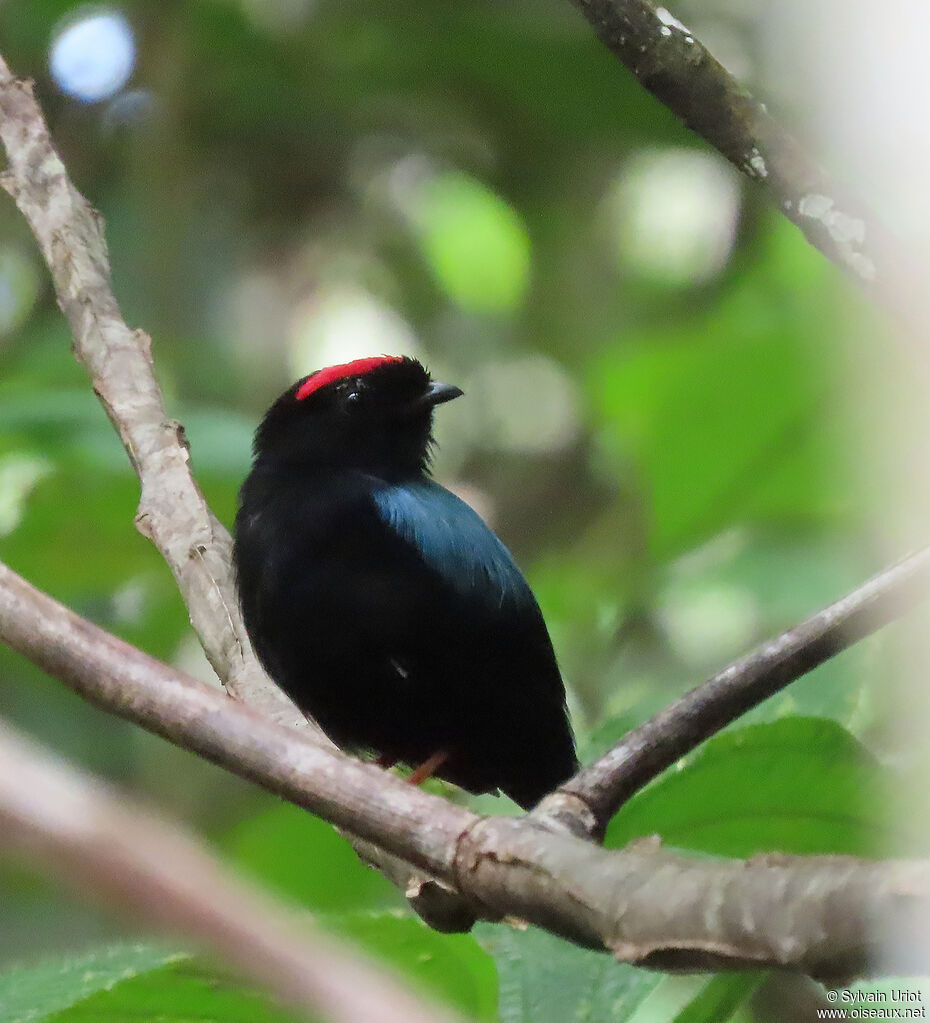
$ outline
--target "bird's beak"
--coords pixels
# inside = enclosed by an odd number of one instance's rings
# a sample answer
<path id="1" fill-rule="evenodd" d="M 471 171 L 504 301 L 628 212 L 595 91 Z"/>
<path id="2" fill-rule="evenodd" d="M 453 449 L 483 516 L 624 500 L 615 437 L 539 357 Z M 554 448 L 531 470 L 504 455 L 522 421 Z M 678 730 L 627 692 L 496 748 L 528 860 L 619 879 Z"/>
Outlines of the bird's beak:
<path id="1" fill-rule="evenodd" d="M 463 395 L 463 391 L 459 387 L 438 382 L 431 382 L 425 392 L 405 407 L 405 414 L 417 414 L 431 409 L 435 406 L 449 401 Z"/>
<path id="2" fill-rule="evenodd" d="M 452 400 L 463 395 L 464 392 L 459 387 L 438 382 L 431 382 L 427 390 L 421 399 L 423 405 L 435 406 Z"/>

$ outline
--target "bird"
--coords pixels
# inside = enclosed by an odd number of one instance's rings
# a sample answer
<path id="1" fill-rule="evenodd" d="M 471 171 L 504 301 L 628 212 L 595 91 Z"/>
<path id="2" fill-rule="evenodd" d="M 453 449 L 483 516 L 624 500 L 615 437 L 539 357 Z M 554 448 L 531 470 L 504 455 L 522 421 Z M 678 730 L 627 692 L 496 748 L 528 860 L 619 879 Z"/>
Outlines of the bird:
<path id="1" fill-rule="evenodd" d="M 533 593 L 507 548 L 469 505 L 433 479 L 430 469 L 434 408 L 463 395 L 461 388 L 434 381 L 421 363 L 412 357 L 381 355 L 318 370 L 296 382 L 271 405 L 254 434 L 252 467 L 242 486 L 234 531 L 234 564 L 242 614 L 256 654 L 271 679 L 339 746 L 352 753 L 375 755 L 382 766 L 409 764 L 416 782 L 431 774 L 473 793 L 504 792 L 527 811 L 577 771 L 574 741 L 566 710 L 565 689 L 545 622 Z"/>

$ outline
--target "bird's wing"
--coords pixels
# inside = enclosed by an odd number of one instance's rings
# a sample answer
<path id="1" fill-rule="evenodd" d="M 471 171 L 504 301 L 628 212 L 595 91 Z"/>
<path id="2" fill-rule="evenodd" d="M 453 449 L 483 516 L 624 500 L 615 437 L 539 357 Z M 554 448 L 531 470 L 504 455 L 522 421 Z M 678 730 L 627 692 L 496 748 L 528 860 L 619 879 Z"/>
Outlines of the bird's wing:
<path id="1" fill-rule="evenodd" d="M 374 503 L 383 521 L 418 552 L 423 561 L 460 596 L 480 602 L 494 612 L 507 607 L 513 610 L 536 610 L 535 598 L 507 548 L 469 505 L 435 482 L 429 479 L 412 483 L 383 486 L 372 493 Z"/>
<path id="2" fill-rule="evenodd" d="M 526 806 L 570 774 L 574 764 L 573 745 L 564 710 L 564 690 L 549 637 L 533 594 L 506 548 L 468 505 L 432 481 L 394 485 L 347 473 L 284 502 L 287 512 L 253 520 L 242 513 L 239 534 L 258 533 L 260 540 L 243 546 L 239 564 L 243 604 L 256 649 L 270 673 L 341 745 L 370 747 L 416 764 L 447 745 L 459 754 L 439 774 L 477 792 L 500 787 Z"/>
<path id="3" fill-rule="evenodd" d="M 439 584 L 443 598 L 435 603 L 429 616 L 431 635 L 429 663 L 419 666 L 438 673 L 437 681 L 452 681 L 460 693 L 447 695 L 452 707 L 458 695 L 463 718 L 475 717 L 474 733 L 484 736 L 486 754 L 478 742 L 462 775 L 451 779 L 480 792 L 484 785 L 482 755 L 495 770 L 495 782 L 526 807 L 570 775 L 575 767 L 574 747 L 565 712 L 563 684 L 548 633 L 534 596 L 506 547 L 465 502 L 430 480 L 379 489 L 372 495 L 383 520 L 419 557 Z"/>

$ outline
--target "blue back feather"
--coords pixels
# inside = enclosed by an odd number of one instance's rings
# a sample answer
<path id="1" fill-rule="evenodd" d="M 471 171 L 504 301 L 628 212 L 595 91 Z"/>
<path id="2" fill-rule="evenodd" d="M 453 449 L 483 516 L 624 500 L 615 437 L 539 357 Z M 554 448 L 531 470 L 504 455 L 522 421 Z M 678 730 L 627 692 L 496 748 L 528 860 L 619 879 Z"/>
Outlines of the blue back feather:
<path id="1" fill-rule="evenodd" d="M 506 547 L 470 506 L 431 479 L 411 483 L 390 485 L 377 489 L 373 496 L 377 508 L 384 521 L 417 549 L 425 562 L 461 593 L 473 597 L 481 597 L 494 606 L 503 606 L 506 601 L 518 606 L 535 605 L 535 600 L 523 576 Z"/>

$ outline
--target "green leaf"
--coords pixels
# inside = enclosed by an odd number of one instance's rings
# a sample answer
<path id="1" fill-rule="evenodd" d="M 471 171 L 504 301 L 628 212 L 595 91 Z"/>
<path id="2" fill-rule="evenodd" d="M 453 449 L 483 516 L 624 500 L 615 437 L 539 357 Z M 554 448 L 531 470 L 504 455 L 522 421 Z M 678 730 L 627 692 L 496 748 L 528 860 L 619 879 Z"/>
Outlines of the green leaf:
<path id="1" fill-rule="evenodd" d="M 293 805 L 283 803 L 238 825 L 228 837 L 225 847 L 236 862 L 263 881 L 315 911 L 328 913 L 399 906 L 402 901 L 395 888 L 380 874 L 360 861 L 348 841 L 338 834 L 332 825 Z"/>
<path id="2" fill-rule="evenodd" d="M 327 918 L 320 921 L 334 932 L 360 945 L 363 949 L 401 972 L 408 981 L 428 994 L 452 1005 L 468 1016 L 490 1023 L 497 1020 L 498 985 L 494 961 L 471 934 L 441 934 L 426 926 L 420 919 L 397 911 L 392 913 L 349 914 Z"/>
<path id="3" fill-rule="evenodd" d="M 124 1023 L 128 1020 L 158 1020 L 162 1023 L 192 1023 L 209 1020 L 213 1023 L 295 1023 L 306 1018 L 277 1007 L 267 996 L 192 959 L 189 953 L 148 945 L 126 945 L 98 949 L 79 957 L 53 960 L 36 967 L 15 969 L 0 976 L 0 1023 Z"/>
<path id="4" fill-rule="evenodd" d="M 308 1016 L 304 1013 L 297 1014 L 276 1005 L 267 995 L 186 958 L 154 970 L 124 980 L 49 1018 L 49 1023 L 125 1023 L 129 1020 L 157 1020 L 162 1023 L 306 1023 Z"/>
<path id="5" fill-rule="evenodd" d="M 476 937 L 497 962 L 500 985 L 500 1023 L 619 1023 L 630 1018 L 640 1004 L 661 981 L 662 975 L 619 963 L 609 954 L 580 948 L 545 932 L 532 928 L 524 931 L 483 923 L 475 928 Z"/>
<path id="6" fill-rule="evenodd" d="M 515 309 L 522 301 L 528 284 L 530 268 L 530 242 L 524 226 L 516 212 L 493 192 L 475 179 L 459 173 L 445 173 L 432 178 L 424 184 L 416 199 L 415 230 L 426 260 L 435 278 L 451 298 L 463 308 L 474 312 L 499 313 Z"/>
<path id="7" fill-rule="evenodd" d="M 745 512 L 759 518 L 796 512 L 810 505 L 823 488 L 807 486 L 826 470 L 825 452 L 810 450 L 818 433 L 816 411 L 821 398 L 818 375 L 812 371 L 810 358 L 795 339 L 778 336 L 744 337 L 718 333 L 713 322 L 700 322 L 670 343 L 655 342 L 624 361 L 613 360 L 599 372 L 597 385 L 605 411 L 611 409 L 611 422 L 605 426 L 605 443 L 620 454 L 633 450 L 649 488 L 652 506 L 651 547 L 655 555 L 666 556 L 696 544 Z M 774 490 L 765 482 L 775 471 L 785 486 Z"/>
<path id="8" fill-rule="evenodd" d="M 815 275 L 801 283 L 785 275 L 798 253 L 793 245 L 785 246 L 777 226 L 761 260 L 702 313 L 666 317 L 665 323 L 612 346 L 589 368 L 588 385 L 604 419 L 600 440 L 622 480 L 632 457 L 651 504 L 650 551 L 662 559 L 692 547 L 733 522 L 820 521 L 834 517 L 849 503 L 849 483 L 844 472 L 841 404 L 833 400 L 832 339 L 824 326 L 823 305 L 831 295 Z"/>
<path id="9" fill-rule="evenodd" d="M 714 738 L 631 799 L 610 822 L 605 845 L 616 849 L 641 836 L 657 834 L 669 845 L 725 856 L 744 857 L 767 851 L 801 854 L 830 854 L 873 855 L 880 850 L 882 771 L 866 749 L 838 724 L 828 719 L 791 717 L 775 722 L 731 730 Z"/>
<path id="10" fill-rule="evenodd" d="M 36 967 L 14 969 L 0 976 L 0 1023 L 122 1023 L 129 1019 L 157 1019 L 165 1023 L 191 1023 L 208 1020 L 218 1023 L 295 1023 L 297 1017 L 275 1005 L 266 995 L 191 958 L 189 954 L 156 946 L 134 945 L 102 948 L 79 957 L 54 960 Z M 497 983 L 493 961 L 469 935 L 440 935 L 415 919 L 394 914 L 349 914 L 326 919 L 328 928 L 399 970 L 416 986 L 479 1020 L 496 1021 Z"/>
<path id="11" fill-rule="evenodd" d="M 764 978 L 764 974 L 750 973 L 718 974 L 712 978 L 681 1012 L 675 1016 L 674 1023 L 726 1023 L 753 992 Z"/>
<path id="12" fill-rule="evenodd" d="M 12 969 L 0 975 L 0 1023 L 25 1023 L 47 1019 L 53 1014 L 82 1002 L 98 992 L 112 989 L 115 985 L 187 957 L 187 954 L 147 945 L 128 945 L 103 948 L 77 957 L 53 960 L 34 967 Z"/>

